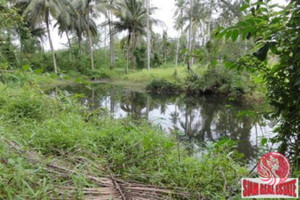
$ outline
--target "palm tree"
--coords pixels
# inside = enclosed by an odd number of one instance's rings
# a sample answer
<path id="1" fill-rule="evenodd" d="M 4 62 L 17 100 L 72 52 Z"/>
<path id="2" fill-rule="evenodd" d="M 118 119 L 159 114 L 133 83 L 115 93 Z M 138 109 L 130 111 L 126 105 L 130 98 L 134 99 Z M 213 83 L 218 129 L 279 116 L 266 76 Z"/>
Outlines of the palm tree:
<path id="1" fill-rule="evenodd" d="M 92 18 L 93 17 L 95 18 L 97 16 L 96 13 L 93 13 L 93 8 L 91 4 L 93 2 L 90 0 L 76 0 L 72 1 L 72 6 L 75 8 L 76 12 L 76 17 L 73 21 L 71 26 L 75 31 L 78 38 L 79 52 L 81 51 L 81 43 L 84 33 L 87 36 L 88 40 L 90 55 L 91 67 L 93 71 L 94 69 L 94 63 L 93 48 L 92 37 L 97 35 L 98 33 L 96 24 Z M 94 14 L 94 16 L 91 17 L 91 14 Z"/>
<path id="2" fill-rule="evenodd" d="M 162 48 L 163 52 L 164 62 L 165 63 L 167 62 L 168 50 L 168 44 L 169 46 L 168 39 L 168 35 L 166 30 L 163 31 L 162 40 Z"/>
<path id="3" fill-rule="evenodd" d="M 145 30 L 147 18 L 147 10 L 144 5 L 144 0 L 123 0 L 117 2 L 112 10 L 112 11 L 118 20 L 116 21 L 111 21 L 115 32 L 119 32 L 126 31 L 128 32 L 127 39 L 127 58 L 126 73 L 128 73 L 129 56 L 131 60 L 132 69 L 135 70 L 135 60 L 134 51 L 136 48 L 138 38 L 146 34 Z M 151 28 L 151 24 L 158 23 L 158 21 L 150 17 L 149 22 Z M 157 8 L 151 7 L 149 12 L 150 14 Z"/>
<path id="4" fill-rule="evenodd" d="M 108 0 L 108 1 L 98 4 L 97 9 L 100 12 L 104 15 L 107 20 L 106 22 L 101 25 L 105 26 L 108 25 L 109 34 L 110 46 L 110 69 L 113 69 L 115 65 L 115 55 L 114 38 L 114 33 L 112 27 L 113 14 L 112 13 L 112 8 L 114 8 L 114 1 L 112 0 Z"/>
<path id="5" fill-rule="evenodd" d="M 43 22 L 46 24 L 46 28 L 50 47 L 51 48 L 53 63 L 55 73 L 57 73 L 57 67 L 55 55 L 54 48 L 51 36 L 50 30 L 51 16 L 55 18 L 56 17 L 61 13 L 66 12 L 65 8 L 66 2 L 65 0 L 28 0 L 28 5 L 24 11 L 23 16 L 27 18 L 28 21 L 33 27 Z"/>
<path id="6" fill-rule="evenodd" d="M 59 33 L 60 37 L 61 36 L 65 33 L 68 41 L 69 50 L 71 51 L 72 48 L 70 36 L 74 30 L 74 21 L 76 21 L 77 15 L 77 13 L 75 9 L 72 4 L 69 4 L 68 8 L 68 12 L 59 13 L 61 14 L 57 17 L 57 21 L 54 27 L 58 27 Z M 71 53 L 70 51 L 70 56 L 72 56 Z"/>
<path id="7" fill-rule="evenodd" d="M 179 54 L 180 43 L 180 39 L 183 33 L 184 19 L 183 13 L 186 8 L 186 4 L 185 0 L 177 0 L 176 2 L 176 6 L 177 8 L 174 16 L 176 21 L 175 28 L 180 31 L 177 41 L 176 52 L 176 56 L 175 65 L 178 66 Z"/>
<path id="8" fill-rule="evenodd" d="M 113 34 L 111 22 L 113 17 L 112 13 L 109 9 L 107 12 L 108 12 L 108 17 L 109 29 L 110 45 L 110 68 L 113 69 L 115 65 L 115 57 L 114 40 L 114 34 Z M 111 6 L 113 6 L 113 1 L 111 0 L 109 2 L 110 7 Z"/>

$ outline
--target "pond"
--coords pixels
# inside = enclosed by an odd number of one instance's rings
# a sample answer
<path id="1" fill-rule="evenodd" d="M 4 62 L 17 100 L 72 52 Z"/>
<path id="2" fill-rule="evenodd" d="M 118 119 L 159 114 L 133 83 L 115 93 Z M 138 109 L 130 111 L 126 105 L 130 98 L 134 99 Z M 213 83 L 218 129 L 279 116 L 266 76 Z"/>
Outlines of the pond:
<path id="1" fill-rule="evenodd" d="M 130 91 L 132 90 L 106 84 L 99 84 L 89 87 L 82 85 L 67 86 L 60 89 L 69 94 L 83 94 L 79 99 L 81 103 L 88 106 L 92 111 L 99 107 L 105 108 L 116 118 L 123 118 L 129 116 L 136 120 L 145 119 L 162 129 L 166 134 L 173 135 L 191 152 L 198 152 L 205 143 L 212 141 L 217 141 L 223 138 L 230 138 L 238 141 L 237 150 L 245 155 L 245 157 L 249 162 L 254 161 L 258 158 L 262 138 L 272 135 L 273 126 L 271 122 L 264 119 L 262 114 L 258 114 L 264 109 L 263 106 L 254 106 L 235 103 L 222 96 L 207 96 L 197 97 L 181 95 L 174 95 L 152 94 L 144 92 Z"/>

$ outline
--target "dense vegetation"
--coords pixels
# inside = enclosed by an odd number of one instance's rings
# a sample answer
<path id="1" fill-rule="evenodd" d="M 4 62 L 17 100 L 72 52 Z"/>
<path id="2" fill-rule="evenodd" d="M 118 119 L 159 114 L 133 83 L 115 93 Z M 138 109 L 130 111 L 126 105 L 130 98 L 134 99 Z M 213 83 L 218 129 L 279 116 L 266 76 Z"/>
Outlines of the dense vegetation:
<path id="1" fill-rule="evenodd" d="M 246 1 L 210 0 L 176 0 L 175 28 L 178 32 L 178 38 L 170 38 L 163 22 L 153 16 L 157 8 L 152 6 L 149 0 L 8 0 L 0 0 L 0 137 L 0 199 L 38 198 L 85 198 L 88 190 L 97 187 L 98 182 L 92 176 L 97 178 L 110 176 L 116 188 L 127 181 L 133 183 L 139 182 L 154 187 L 168 189 L 173 191 L 165 195 L 175 198 L 191 198 L 225 199 L 239 196 L 238 181 L 246 172 L 240 156 L 234 149 L 235 141 L 222 140 L 214 144 L 209 143 L 198 159 L 179 146 L 175 138 L 164 136 L 159 129 L 143 121 L 137 121 L 129 118 L 117 120 L 112 118 L 105 109 L 90 111 L 78 103 L 76 99 L 59 92 L 54 96 L 45 95 L 45 91 L 56 85 L 78 82 L 86 84 L 90 81 L 101 81 L 156 93 L 181 93 L 185 95 L 204 95 L 217 94 L 232 101 L 261 102 L 255 100 L 262 99 L 271 107 L 265 117 L 276 122 L 274 137 L 261 139 L 262 146 L 268 141 L 278 144 L 278 150 L 291 160 L 293 176 L 299 176 L 300 162 L 300 68 L 299 63 L 300 41 L 299 32 L 300 16 L 299 1 L 291 0 L 283 6 L 272 4 L 271 0 Z M 54 28 L 59 29 L 59 35 L 67 38 L 66 48 L 57 50 L 53 42 Z M 56 164 L 64 166 L 65 171 L 52 171 Z M 153 31 L 153 26 L 160 26 L 164 31 L 160 34 Z M 67 187 L 72 188 L 75 193 L 63 194 Z M 44 45 L 49 42 L 49 51 Z"/>
<path id="2" fill-rule="evenodd" d="M 238 180 L 248 171 L 239 165 L 240 155 L 232 151 L 235 144 L 227 140 L 221 141 L 216 144 L 211 144 L 199 159 L 188 155 L 187 151 L 177 145 L 176 141 L 166 137 L 157 129 L 142 121 L 137 125 L 129 119 L 119 120 L 113 120 L 105 110 L 96 110 L 92 112 L 86 108 L 79 106 L 75 100 L 62 94 L 51 98 L 45 94 L 40 86 L 51 83 L 51 77 L 26 73 L 18 79 L 10 76 L 3 77 L 5 84 L 0 84 L 1 97 L 0 112 L 3 118 L 0 125 L 1 129 L 1 162 L 0 169 L 1 173 L 0 198 L 41 198 L 45 196 L 54 197 L 68 194 L 59 190 L 67 186 L 75 188 L 75 196 L 82 198 L 85 189 L 97 187 L 97 182 L 90 180 L 88 174 L 99 178 L 107 176 L 110 170 L 119 178 L 130 181 L 138 181 L 163 187 L 180 188 L 192 198 L 201 195 L 202 197 L 218 199 L 237 194 Z M 47 171 L 47 165 L 58 163 L 69 170 L 77 171 L 70 178 Z M 209 169 L 210 173 L 206 173 Z"/>

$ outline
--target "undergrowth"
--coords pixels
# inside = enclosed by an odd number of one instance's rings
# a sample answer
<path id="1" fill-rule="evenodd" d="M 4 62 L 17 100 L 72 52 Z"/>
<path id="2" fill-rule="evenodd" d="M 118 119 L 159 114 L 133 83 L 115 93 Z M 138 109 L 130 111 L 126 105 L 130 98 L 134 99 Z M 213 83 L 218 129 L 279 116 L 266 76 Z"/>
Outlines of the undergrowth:
<path id="1" fill-rule="evenodd" d="M 0 83 L 0 131 L 1 137 L 0 144 L 0 199 L 6 199 L 51 198 L 55 196 L 55 188 L 59 188 L 63 185 L 72 185 L 77 189 L 76 198 L 83 198 L 81 191 L 83 187 L 97 187 L 86 178 L 82 173 L 88 166 L 90 170 L 94 168 L 86 162 L 79 164 L 72 162 L 76 167 L 78 174 L 74 174 L 68 178 L 57 177 L 46 171 L 43 166 L 29 162 L 24 156 L 12 151 L 8 141 L 12 141 L 17 144 L 25 151 L 34 151 L 48 159 L 58 157 L 64 161 L 74 157 L 83 157 L 105 168 L 109 168 L 119 179 L 138 181 L 144 183 L 173 188 L 180 187 L 187 191 L 196 195 L 200 193 L 204 198 L 213 199 L 226 199 L 230 196 L 239 196 L 238 183 L 241 177 L 246 174 L 246 170 L 239 161 L 240 155 L 233 151 L 234 143 L 225 139 L 213 145 L 209 145 L 199 158 L 190 156 L 184 148 L 179 148 L 175 139 L 168 137 L 163 133 L 146 122 L 134 123 L 130 118 L 117 120 L 111 118 L 105 110 L 97 110 L 92 112 L 78 104 L 76 100 L 62 94 L 50 97 L 45 94 L 38 84 L 27 83 L 23 84 L 14 83 L 14 84 Z M 97 170 L 91 170 L 95 176 L 104 176 L 105 172 Z"/>

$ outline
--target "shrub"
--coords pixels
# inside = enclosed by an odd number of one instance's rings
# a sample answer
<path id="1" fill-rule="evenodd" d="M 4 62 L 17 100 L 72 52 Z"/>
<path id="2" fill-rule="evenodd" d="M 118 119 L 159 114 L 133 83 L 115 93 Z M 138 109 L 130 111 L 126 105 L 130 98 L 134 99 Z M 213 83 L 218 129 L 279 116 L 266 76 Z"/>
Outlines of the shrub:
<path id="1" fill-rule="evenodd" d="M 249 81 L 249 75 L 237 74 L 237 72 L 228 70 L 223 66 L 218 66 L 214 67 L 210 67 L 201 74 L 198 74 L 192 71 L 188 73 L 185 83 L 186 90 L 188 94 L 195 94 L 199 95 L 206 94 L 220 94 L 227 95 L 235 97 L 238 97 L 244 94 L 250 87 L 251 81 Z"/>
<path id="2" fill-rule="evenodd" d="M 85 75 L 86 75 L 93 80 L 108 79 L 110 79 L 111 78 L 109 74 L 107 72 L 99 70 L 93 70 L 89 69 L 87 70 L 86 70 L 82 73 Z"/>
<path id="3" fill-rule="evenodd" d="M 147 85 L 146 89 L 152 92 L 161 93 L 179 93 L 183 91 L 183 90 L 180 86 L 175 83 L 167 81 L 167 80 L 162 79 L 160 80 L 154 80 Z"/>
<path id="4" fill-rule="evenodd" d="M 14 123 L 20 124 L 23 121 L 41 121 L 49 116 L 56 111 L 56 107 L 54 103 L 53 103 L 51 99 L 47 99 L 43 96 L 41 96 L 34 92 L 33 93 L 31 88 L 25 87 L 27 89 L 21 90 L 17 90 L 13 93 L 9 93 L 12 91 L 6 91 L 4 95 L 9 95 L 9 99 L 2 100 L 2 108 L 0 112 L 4 115 L 5 118 Z"/>

